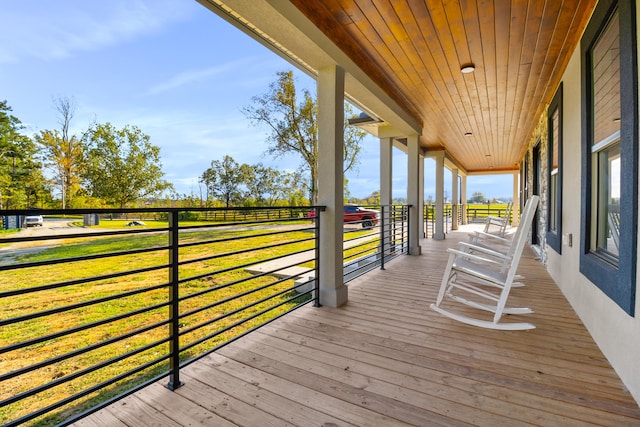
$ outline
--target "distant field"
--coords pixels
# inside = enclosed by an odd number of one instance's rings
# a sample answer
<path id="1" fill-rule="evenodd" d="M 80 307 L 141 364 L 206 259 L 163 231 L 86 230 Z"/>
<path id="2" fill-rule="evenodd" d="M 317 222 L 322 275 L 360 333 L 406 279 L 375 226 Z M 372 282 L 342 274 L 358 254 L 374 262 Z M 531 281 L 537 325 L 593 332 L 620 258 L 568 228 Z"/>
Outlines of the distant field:
<path id="1" fill-rule="evenodd" d="M 481 221 L 487 218 L 487 216 L 505 216 L 508 205 L 506 204 L 467 204 L 467 218 L 470 220 Z"/>

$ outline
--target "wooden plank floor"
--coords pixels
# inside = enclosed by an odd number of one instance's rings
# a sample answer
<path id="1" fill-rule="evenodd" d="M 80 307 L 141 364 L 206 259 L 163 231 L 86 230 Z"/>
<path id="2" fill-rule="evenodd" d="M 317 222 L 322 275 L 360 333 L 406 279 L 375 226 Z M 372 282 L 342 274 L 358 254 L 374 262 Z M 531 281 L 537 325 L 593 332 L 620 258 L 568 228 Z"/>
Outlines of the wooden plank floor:
<path id="1" fill-rule="evenodd" d="M 538 326 L 531 331 L 492 331 L 457 323 L 428 309 L 434 300 L 445 265 L 445 249 L 467 234 L 450 233 L 445 241 L 423 240 L 423 256 L 403 256 L 389 263 L 386 270 L 370 272 L 349 284 L 349 303 L 339 309 L 305 307 L 282 318 L 183 370 L 184 386 L 172 393 L 159 382 L 80 421 L 77 426 L 376 426 L 582 426 L 589 425 L 622 426 L 640 425 L 640 410 L 548 274 L 528 249 L 518 272 L 526 276 L 525 287 L 513 289 L 510 303 L 532 306 L 536 313 L 519 317 Z"/>

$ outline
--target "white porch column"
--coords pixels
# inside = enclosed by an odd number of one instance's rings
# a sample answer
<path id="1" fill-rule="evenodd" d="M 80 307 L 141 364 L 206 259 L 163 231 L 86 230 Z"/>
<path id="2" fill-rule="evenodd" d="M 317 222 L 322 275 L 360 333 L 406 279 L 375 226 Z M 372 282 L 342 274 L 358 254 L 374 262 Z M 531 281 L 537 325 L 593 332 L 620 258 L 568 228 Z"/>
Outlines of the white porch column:
<path id="1" fill-rule="evenodd" d="M 381 228 L 384 223 L 384 228 L 381 229 L 383 245 L 382 243 L 380 250 L 384 252 L 386 247 L 392 242 L 393 227 L 389 224 L 392 217 L 390 206 L 392 202 L 392 188 L 393 138 L 380 138 L 380 200 L 382 219 Z"/>
<path id="2" fill-rule="evenodd" d="M 441 240 L 445 238 L 444 229 L 444 159 L 445 153 L 443 151 L 436 154 L 435 158 L 436 162 L 436 186 L 435 227 L 433 238 L 437 240 Z"/>
<path id="3" fill-rule="evenodd" d="M 464 225 L 468 224 L 467 211 L 467 176 L 463 174 L 462 176 L 461 174 L 461 194 L 462 206 L 463 208 L 461 212 L 462 218 L 462 224 Z"/>
<path id="4" fill-rule="evenodd" d="M 451 169 L 452 181 L 452 230 L 458 230 L 458 219 L 460 215 L 459 191 L 458 176 L 458 168 Z"/>
<path id="5" fill-rule="evenodd" d="M 519 189 L 520 188 L 519 183 L 519 171 L 515 171 L 517 172 L 513 172 L 513 178 L 512 201 L 512 223 L 511 225 L 515 227 L 519 224 L 520 210 Z"/>
<path id="6" fill-rule="evenodd" d="M 392 138 L 380 138 L 380 205 L 390 205 L 392 201 L 392 155 L 393 143 Z"/>
<path id="7" fill-rule="evenodd" d="M 422 221 L 422 213 L 420 210 L 422 197 L 419 193 L 419 180 L 421 180 L 419 163 L 421 160 L 419 149 L 419 135 L 412 135 L 407 137 L 407 156 L 408 160 L 407 175 L 407 203 L 412 206 L 409 211 L 409 253 L 412 255 L 421 255 L 421 248 L 419 244 Z"/>
<path id="8" fill-rule="evenodd" d="M 320 171 L 318 181 L 318 204 L 326 206 L 326 211 L 320 214 L 321 227 L 320 236 L 320 262 L 319 266 L 320 282 L 319 300 L 321 305 L 337 307 L 347 302 L 349 292 L 343 282 L 343 211 L 344 207 L 343 196 L 343 153 L 344 93 L 344 70 L 337 66 L 319 70 L 317 83 L 318 101 L 318 166 Z"/>
<path id="9" fill-rule="evenodd" d="M 418 202 L 419 222 L 419 234 L 420 238 L 426 238 L 425 216 L 424 201 L 424 175 L 425 159 L 424 155 L 420 154 L 419 157 L 419 168 L 418 191 L 418 196 L 419 204 Z"/>

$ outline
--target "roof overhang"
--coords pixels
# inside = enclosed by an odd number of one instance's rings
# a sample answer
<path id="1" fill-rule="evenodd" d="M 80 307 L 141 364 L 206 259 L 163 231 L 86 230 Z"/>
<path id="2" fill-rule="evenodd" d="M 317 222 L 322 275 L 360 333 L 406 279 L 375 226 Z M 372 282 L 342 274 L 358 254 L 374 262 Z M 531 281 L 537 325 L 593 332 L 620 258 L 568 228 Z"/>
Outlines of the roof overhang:
<path id="1" fill-rule="evenodd" d="M 321 69 L 340 65 L 345 71 L 345 96 L 349 102 L 372 117 L 382 120 L 374 126 L 368 126 L 364 129 L 379 137 L 379 127 L 386 127 L 396 132 L 396 136 L 417 135 L 421 133 L 422 125 L 419 120 L 405 111 L 377 85 L 349 58 L 293 5 L 287 1 L 205 0 L 197 0 L 203 5 L 305 73 L 316 79 Z"/>

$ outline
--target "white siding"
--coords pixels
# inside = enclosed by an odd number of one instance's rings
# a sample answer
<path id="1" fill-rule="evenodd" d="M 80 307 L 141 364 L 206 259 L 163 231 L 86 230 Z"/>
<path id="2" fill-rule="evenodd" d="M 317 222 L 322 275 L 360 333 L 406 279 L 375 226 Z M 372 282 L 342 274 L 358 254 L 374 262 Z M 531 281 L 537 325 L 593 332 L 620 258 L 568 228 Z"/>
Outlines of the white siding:
<path id="1" fill-rule="evenodd" d="M 563 237 L 562 255 L 557 254 L 552 248 L 546 246 L 546 261 L 548 270 L 590 332 L 601 349 L 636 400 L 640 403 L 640 298 L 636 298 L 636 317 L 630 317 L 583 275 L 579 271 L 579 262 L 581 188 L 580 184 L 581 172 L 581 85 L 580 52 L 579 47 L 574 53 L 563 77 L 564 90 L 563 109 L 563 211 L 562 215 Z M 567 246 L 566 237 L 572 235 L 573 247 Z"/>

